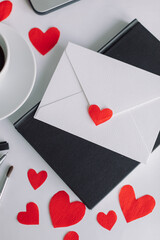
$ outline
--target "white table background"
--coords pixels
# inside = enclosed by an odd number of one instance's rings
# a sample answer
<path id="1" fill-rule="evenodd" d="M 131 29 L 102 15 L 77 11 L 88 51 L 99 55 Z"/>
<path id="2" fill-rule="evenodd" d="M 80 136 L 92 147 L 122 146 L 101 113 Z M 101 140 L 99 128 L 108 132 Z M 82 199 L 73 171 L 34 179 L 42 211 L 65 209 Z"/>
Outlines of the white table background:
<path id="1" fill-rule="evenodd" d="M 151 156 L 147 164 L 139 166 L 105 198 L 92 210 L 87 210 L 84 219 L 78 224 L 71 227 L 60 229 L 54 229 L 51 223 L 48 208 L 49 200 L 54 194 L 60 190 L 65 190 L 70 196 L 72 201 L 77 200 L 77 197 L 63 182 L 45 162 L 17 132 L 14 128 L 11 122 L 14 122 L 41 99 L 51 77 L 63 51 L 68 42 L 68 40 L 97 51 L 102 46 L 131 21 L 136 18 L 160 40 L 160 0 L 136 0 L 132 1 L 124 0 L 83 0 L 52 13 L 41 16 L 34 13 L 27 0 L 12 0 L 13 6 L 13 10 L 10 16 L 4 22 L 12 27 L 26 39 L 34 53 L 37 64 L 37 77 L 35 86 L 30 97 L 24 105 L 9 119 L 4 120 L 0 122 L 0 141 L 5 140 L 9 142 L 10 146 L 10 150 L 7 159 L 0 168 L 0 182 L 8 166 L 12 164 L 14 167 L 14 171 L 10 178 L 5 192 L 0 202 L 0 240 L 45 240 L 62 240 L 64 236 L 68 231 L 73 230 L 79 234 L 81 240 L 105 240 L 103 239 L 113 240 L 117 239 L 122 240 L 134 239 L 139 240 L 143 239 L 148 240 L 160 240 L 160 147 Z M 118 194 L 121 187 L 126 184 L 131 184 L 135 189 L 137 198 L 150 193 L 156 200 L 156 206 L 153 213 L 143 218 L 127 224 L 120 209 L 118 198 Z M 40 55 L 29 42 L 28 35 L 29 30 L 34 27 L 38 27 L 44 31 L 53 26 L 57 27 L 61 33 L 60 39 L 56 47 L 45 56 Z M 37 226 L 27 226 L 19 224 L 16 218 L 18 212 L 25 211 L 26 204 L 31 201 L 35 202 L 39 206 L 40 216 L 40 224 Z M 111 232 L 104 229 L 97 223 L 96 216 L 99 211 L 103 211 L 106 213 L 111 209 L 115 210 L 118 216 L 118 220 Z M 27 172 L 29 168 L 34 168 L 37 172 L 45 169 L 48 173 L 48 178 L 41 188 L 34 191 L 30 185 L 27 178 Z"/>

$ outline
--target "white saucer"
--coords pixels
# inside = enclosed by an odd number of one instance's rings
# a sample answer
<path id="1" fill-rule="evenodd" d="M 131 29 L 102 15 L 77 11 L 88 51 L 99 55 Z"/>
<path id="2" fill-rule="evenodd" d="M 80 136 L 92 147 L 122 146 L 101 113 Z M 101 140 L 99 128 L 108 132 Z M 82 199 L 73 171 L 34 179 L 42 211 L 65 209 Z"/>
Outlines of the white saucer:
<path id="1" fill-rule="evenodd" d="M 0 33 L 4 36 L 7 41 L 10 48 L 10 61 L 8 69 L 6 74 L 4 78 L 0 82 L 0 120 L 5 118 L 12 114 L 16 111 L 22 106 L 29 96 L 33 88 L 35 82 L 36 72 L 36 66 L 34 57 L 28 45 L 22 37 L 16 33 L 13 29 L 6 25 L 1 23 L 0 26 Z"/>

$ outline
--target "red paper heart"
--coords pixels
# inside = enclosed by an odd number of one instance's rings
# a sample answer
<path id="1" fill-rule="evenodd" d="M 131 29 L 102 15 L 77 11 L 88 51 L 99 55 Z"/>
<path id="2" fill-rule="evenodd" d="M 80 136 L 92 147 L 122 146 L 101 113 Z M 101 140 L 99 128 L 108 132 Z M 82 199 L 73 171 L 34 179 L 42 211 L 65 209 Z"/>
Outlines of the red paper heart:
<path id="1" fill-rule="evenodd" d="M 95 124 L 96 126 L 103 123 L 107 121 L 111 118 L 113 114 L 112 110 L 107 108 L 102 110 L 100 110 L 100 108 L 96 105 L 91 105 L 88 110 L 89 114 L 91 118 Z"/>
<path id="2" fill-rule="evenodd" d="M 115 212 L 113 211 L 109 211 L 107 215 L 102 212 L 98 213 L 97 218 L 98 223 L 104 228 L 110 231 L 113 227 L 115 224 L 117 220 L 117 216 Z"/>
<path id="3" fill-rule="evenodd" d="M 79 240 L 79 236 L 76 232 L 72 231 L 69 232 L 65 235 L 63 240 Z"/>
<path id="4" fill-rule="evenodd" d="M 17 218 L 18 222 L 22 224 L 29 225 L 38 225 L 39 223 L 39 211 L 38 207 L 35 203 L 31 202 L 27 204 L 26 207 L 26 212 L 22 212 L 18 213 Z"/>
<path id="5" fill-rule="evenodd" d="M 42 171 L 38 173 L 35 173 L 37 172 L 33 169 L 29 169 L 31 170 L 28 170 L 28 178 L 30 182 L 30 183 L 35 190 L 41 186 L 45 181 L 47 177 L 47 173 L 46 171 Z"/>
<path id="6" fill-rule="evenodd" d="M 119 200 L 121 208 L 127 223 L 137 219 L 140 218 L 141 218 L 149 214 L 153 211 L 154 208 L 156 203 L 154 198 L 152 196 L 148 195 L 146 195 L 138 199 L 135 198 L 135 193 L 133 187 L 129 185 L 123 186 L 119 194 Z"/>
<path id="7" fill-rule="evenodd" d="M 12 2 L 8 1 L 4 1 L 0 2 L 0 22 L 7 18 L 10 14 L 12 10 Z"/>
<path id="8" fill-rule="evenodd" d="M 29 38 L 34 47 L 43 55 L 44 55 L 48 52 L 56 45 L 58 41 L 60 36 L 60 32 L 57 28 L 53 27 L 51 28 L 50 28 L 44 33 L 38 28 L 34 28 L 29 31 Z"/>
<path id="9" fill-rule="evenodd" d="M 54 195 L 51 199 L 49 204 L 49 208 L 51 220 L 54 227 L 54 228 L 63 227 L 67 227 L 76 224 L 81 221 L 85 214 L 86 207 L 85 206 L 82 202 L 77 201 L 70 203 L 69 196 L 65 191 L 60 191 Z"/>

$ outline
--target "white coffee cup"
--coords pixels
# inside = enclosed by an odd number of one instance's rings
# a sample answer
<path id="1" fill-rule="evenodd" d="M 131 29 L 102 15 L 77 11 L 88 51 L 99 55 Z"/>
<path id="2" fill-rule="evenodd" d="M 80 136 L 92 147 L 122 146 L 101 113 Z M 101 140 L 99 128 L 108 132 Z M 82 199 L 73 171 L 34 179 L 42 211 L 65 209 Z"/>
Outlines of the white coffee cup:
<path id="1" fill-rule="evenodd" d="M 3 67 L 0 72 L 0 82 L 2 78 L 3 79 L 7 72 L 9 64 L 10 57 L 10 53 L 8 44 L 6 38 L 0 34 L 0 45 L 3 51 L 4 55 L 4 63 Z"/>

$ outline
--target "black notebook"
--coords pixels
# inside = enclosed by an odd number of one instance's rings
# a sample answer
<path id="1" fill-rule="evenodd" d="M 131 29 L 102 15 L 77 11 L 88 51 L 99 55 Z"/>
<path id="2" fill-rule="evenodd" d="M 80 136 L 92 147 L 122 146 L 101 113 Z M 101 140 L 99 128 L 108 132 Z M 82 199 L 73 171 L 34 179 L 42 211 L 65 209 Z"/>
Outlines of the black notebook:
<path id="1" fill-rule="evenodd" d="M 15 123 L 15 127 L 52 168 L 85 204 L 88 208 L 92 208 L 104 197 L 140 163 L 112 151 L 99 146 L 95 144 L 66 132 L 55 127 L 48 125 L 33 118 L 34 115 L 38 106 L 37 105 L 18 121 Z M 160 42 L 136 20 L 134 20 L 101 49 L 100 53 L 104 54 L 156 74 L 160 75 Z M 159 135 L 154 148 L 160 144 L 160 133 Z"/>

